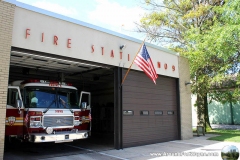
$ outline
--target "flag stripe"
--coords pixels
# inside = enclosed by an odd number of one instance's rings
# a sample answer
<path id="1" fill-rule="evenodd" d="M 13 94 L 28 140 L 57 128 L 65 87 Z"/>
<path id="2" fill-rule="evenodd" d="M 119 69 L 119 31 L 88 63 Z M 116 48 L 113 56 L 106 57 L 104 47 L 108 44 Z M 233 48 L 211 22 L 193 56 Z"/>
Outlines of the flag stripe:
<path id="1" fill-rule="evenodd" d="M 140 64 L 142 63 L 137 62 L 138 67 L 142 69 L 149 77 L 149 78 L 153 79 L 152 75 L 151 74 L 151 73 L 148 68 L 146 68 L 142 65 Z"/>
<path id="2" fill-rule="evenodd" d="M 149 59 L 149 60 L 151 64 L 150 66 L 155 78 L 158 78 L 158 76 L 155 69 L 151 59 Z"/>
<path id="3" fill-rule="evenodd" d="M 154 80 L 153 77 L 140 66 L 138 67 L 141 68 L 148 77 L 153 80 L 154 83 L 156 84 L 155 78 Z"/>
<path id="4" fill-rule="evenodd" d="M 151 69 L 151 67 L 150 69 L 147 63 L 143 63 L 146 62 L 145 59 L 144 59 L 141 57 L 137 57 L 135 62 L 136 62 L 139 67 L 149 75 L 151 79 L 157 79 L 154 77 L 157 77 L 153 75 Z"/>
<path id="5" fill-rule="evenodd" d="M 146 60 L 141 57 L 137 57 L 135 62 L 139 64 L 137 65 L 143 66 L 145 71 L 146 70 L 148 70 L 146 71 L 150 73 L 150 70 L 148 65 L 149 64 L 145 61 Z"/>

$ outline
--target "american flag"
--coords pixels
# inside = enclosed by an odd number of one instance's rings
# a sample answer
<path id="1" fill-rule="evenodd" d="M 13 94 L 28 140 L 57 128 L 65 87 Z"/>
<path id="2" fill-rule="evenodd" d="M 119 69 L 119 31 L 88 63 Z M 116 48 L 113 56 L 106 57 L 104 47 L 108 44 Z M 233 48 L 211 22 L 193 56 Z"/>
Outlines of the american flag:
<path id="1" fill-rule="evenodd" d="M 26 124 L 28 121 L 28 117 L 29 107 L 26 113 L 25 118 L 24 120 Z"/>
<path id="2" fill-rule="evenodd" d="M 138 67 L 142 69 L 149 78 L 152 79 L 155 84 L 156 84 L 156 80 L 158 77 L 158 76 L 155 69 L 149 54 L 148 53 L 147 49 L 145 45 L 146 44 L 143 44 L 140 51 L 136 57 L 134 61 L 135 64 L 139 66 Z"/>

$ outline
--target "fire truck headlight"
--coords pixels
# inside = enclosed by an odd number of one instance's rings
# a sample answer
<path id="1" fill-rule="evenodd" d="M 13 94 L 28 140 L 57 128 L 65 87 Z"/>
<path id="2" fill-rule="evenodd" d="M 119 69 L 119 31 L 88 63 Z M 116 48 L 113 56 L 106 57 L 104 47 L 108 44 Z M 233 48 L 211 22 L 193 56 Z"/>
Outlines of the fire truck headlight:
<path id="1" fill-rule="evenodd" d="M 30 122 L 30 127 L 41 127 L 42 126 L 41 122 Z"/>
<path id="2" fill-rule="evenodd" d="M 80 121 L 74 121 L 74 126 L 76 126 L 80 125 Z"/>
<path id="3" fill-rule="evenodd" d="M 40 127 L 41 126 L 41 122 L 35 122 L 34 126 L 35 124 L 35 127 Z"/>
<path id="4" fill-rule="evenodd" d="M 35 128 L 41 127 L 42 125 L 41 121 L 41 117 L 37 116 L 31 116 L 30 119 L 30 127 Z"/>
<path id="5" fill-rule="evenodd" d="M 30 122 L 30 127 L 33 127 L 34 126 L 34 122 Z"/>
<path id="6" fill-rule="evenodd" d="M 51 127 L 47 127 L 46 130 L 47 135 L 48 134 L 52 134 L 53 132 L 53 128 Z"/>

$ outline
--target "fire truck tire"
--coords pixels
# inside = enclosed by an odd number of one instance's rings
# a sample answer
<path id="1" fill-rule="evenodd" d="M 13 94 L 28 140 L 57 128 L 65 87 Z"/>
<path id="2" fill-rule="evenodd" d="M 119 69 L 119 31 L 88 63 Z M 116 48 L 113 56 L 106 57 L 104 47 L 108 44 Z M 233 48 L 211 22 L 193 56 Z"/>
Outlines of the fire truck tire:
<path id="1" fill-rule="evenodd" d="M 13 141 L 14 141 L 12 137 L 9 136 L 5 136 L 5 144 L 7 145 L 13 143 Z"/>
<path id="2" fill-rule="evenodd" d="M 10 142 L 10 137 L 9 136 L 5 136 L 5 144 Z"/>
<path id="3" fill-rule="evenodd" d="M 9 136 L 5 136 L 5 143 L 6 145 L 10 145 L 15 143 L 19 143 L 19 140 L 17 138 Z"/>
<path id="4" fill-rule="evenodd" d="M 4 147 L 4 152 L 7 152 L 11 150 L 15 149 L 19 147 L 21 143 L 22 142 L 15 137 L 5 136 Z"/>
<path id="5" fill-rule="evenodd" d="M 9 136 L 5 136 L 4 144 L 4 148 L 6 152 L 7 151 L 10 145 L 9 138 Z"/>

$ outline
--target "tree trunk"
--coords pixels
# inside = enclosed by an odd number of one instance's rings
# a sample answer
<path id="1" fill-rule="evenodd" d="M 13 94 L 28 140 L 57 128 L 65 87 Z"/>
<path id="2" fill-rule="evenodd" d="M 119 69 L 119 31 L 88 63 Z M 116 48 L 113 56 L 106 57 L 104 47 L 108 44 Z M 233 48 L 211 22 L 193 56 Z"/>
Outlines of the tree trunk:
<path id="1" fill-rule="evenodd" d="M 202 126 L 204 126 L 204 101 L 201 95 L 199 94 L 197 94 L 197 99 L 196 103 L 197 107 L 197 125 Z"/>
<path id="2" fill-rule="evenodd" d="M 207 131 L 212 129 L 211 126 L 209 119 L 208 109 L 208 105 L 207 96 L 208 95 L 204 96 L 204 111 L 205 109 L 204 116 L 204 120 L 205 124 L 204 122 L 205 132 L 207 132 Z"/>
<path id="3" fill-rule="evenodd" d="M 203 96 L 199 94 L 197 96 L 197 103 L 196 101 L 197 107 L 197 112 L 198 124 L 196 125 L 204 126 L 205 130 L 206 131 L 207 131 L 211 129 L 212 129 L 210 124 L 208 112 L 208 107 L 207 96 Z"/>

